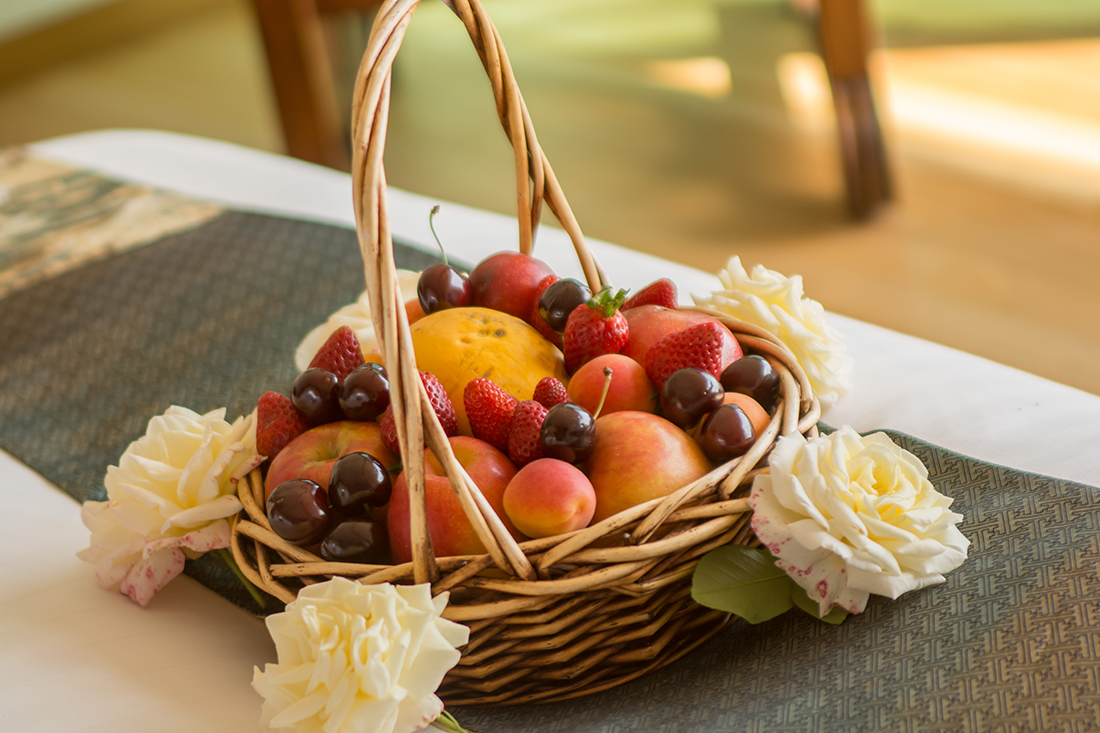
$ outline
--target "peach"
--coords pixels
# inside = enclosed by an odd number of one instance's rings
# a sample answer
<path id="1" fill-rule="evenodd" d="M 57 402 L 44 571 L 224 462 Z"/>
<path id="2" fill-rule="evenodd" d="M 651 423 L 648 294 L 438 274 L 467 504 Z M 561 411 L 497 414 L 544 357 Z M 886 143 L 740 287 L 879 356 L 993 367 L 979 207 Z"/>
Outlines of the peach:
<path id="1" fill-rule="evenodd" d="M 580 367 L 571 378 L 567 391 L 573 401 L 595 415 L 604 389 L 606 378 L 603 372 L 605 366 L 612 370 L 611 383 L 600 415 L 627 410 L 655 413 L 659 403 L 657 390 L 647 375 L 643 366 L 635 360 L 620 354 L 610 354 L 597 357 Z"/>
<path id="2" fill-rule="evenodd" d="M 705 475 L 712 467 L 699 445 L 685 432 L 667 420 L 654 414 L 632 411 L 623 411 L 600 417 L 596 422 L 596 436 L 592 451 L 585 464 L 585 471 L 592 483 L 597 497 L 597 505 L 593 520 L 597 522 L 628 508 L 652 499 L 662 497 Z"/>
<path id="3" fill-rule="evenodd" d="M 540 538 L 569 532 L 586 527 L 592 519 L 596 506 L 596 495 L 592 483 L 578 468 L 566 462 L 550 458 L 542 458 L 529 463 L 518 471 L 505 490 L 503 499 L 505 512 L 519 530 L 529 537 Z"/>

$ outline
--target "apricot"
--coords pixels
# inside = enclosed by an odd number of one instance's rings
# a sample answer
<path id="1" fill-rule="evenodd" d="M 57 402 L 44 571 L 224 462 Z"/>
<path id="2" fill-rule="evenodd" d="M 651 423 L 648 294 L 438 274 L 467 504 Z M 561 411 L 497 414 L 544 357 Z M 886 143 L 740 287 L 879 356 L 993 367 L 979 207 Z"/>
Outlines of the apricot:
<path id="1" fill-rule="evenodd" d="M 596 357 L 579 368 L 572 377 L 567 390 L 571 399 L 594 415 L 602 397 L 606 380 L 603 370 L 606 366 L 612 370 L 611 382 L 600 415 L 627 410 L 655 413 L 659 403 L 657 391 L 642 365 L 627 356 L 619 354 L 609 354 Z"/>

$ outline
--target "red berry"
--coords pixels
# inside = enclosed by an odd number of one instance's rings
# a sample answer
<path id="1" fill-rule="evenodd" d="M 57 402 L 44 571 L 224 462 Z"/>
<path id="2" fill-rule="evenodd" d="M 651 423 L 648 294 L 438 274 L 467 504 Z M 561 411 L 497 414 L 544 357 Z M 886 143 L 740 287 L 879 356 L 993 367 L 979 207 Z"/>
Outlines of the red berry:
<path id="1" fill-rule="evenodd" d="M 257 424 L 256 433 L 258 454 L 272 459 L 291 441 L 307 430 L 309 426 L 287 396 L 269 390 L 260 397 L 257 404 Z"/>
<path id="2" fill-rule="evenodd" d="M 431 404 L 447 436 L 451 437 L 458 434 L 458 427 L 457 416 L 453 405 L 438 379 L 431 373 L 420 371 L 418 372 L 427 392 Z M 379 421 L 382 432 L 382 439 L 385 446 L 393 453 L 399 453 L 396 424 L 391 404 L 382 415 Z"/>
<path id="3" fill-rule="evenodd" d="M 533 395 L 533 400 L 541 404 L 549 410 L 551 408 L 561 403 L 571 401 L 565 386 L 562 382 L 553 377 L 544 377 L 535 387 Z"/>
<path id="4" fill-rule="evenodd" d="M 470 381 L 464 389 L 463 398 L 464 407 L 474 436 L 495 446 L 503 452 L 508 452 L 509 430 L 518 400 L 489 379 L 479 378 Z"/>
<path id="5" fill-rule="evenodd" d="M 598 293 L 583 306 L 577 308 L 570 314 L 564 333 L 564 356 L 566 369 L 571 373 L 593 358 L 606 354 L 618 353 L 628 341 L 628 327 L 626 319 L 619 311 L 627 293 L 624 289 L 612 294 L 611 288 L 606 288 Z"/>
<path id="6" fill-rule="evenodd" d="M 420 371 L 418 372 L 425 387 L 431 404 L 447 436 L 452 437 L 458 435 L 458 424 L 456 411 L 447 393 L 437 378 L 431 373 Z"/>
<path id="7" fill-rule="evenodd" d="M 517 468 L 521 467 L 543 456 L 540 439 L 542 425 L 548 412 L 546 408 L 534 400 L 520 401 L 516 407 L 509 433 L 508 448 L 508 455 Z"/>
<path id="8" fill-rule="evenodd" d="M 388 450 L 395 455 L 401 455 L 392 405 L 385 409 L 385 411 L 379 421 L 381 429 L 381 435 L 383 443 Z"/>
<path id="9" fill-rule="evenodd" d="M 360 345 L 352 329 L 347 326 L 342 326 L 332 333 L 310 363 L 308 368 L 320 368 L 335 374 L 340 381 L 365 362 Z"/>
<path id="10" fill-rule="evenodd" d="M 686 367 L 695 367 L 708 372 L 718 378 L 727 365 L 741 356 L 740 347 L 728 329 L 716 321 L 708 321 L 666 336 L 651 347 L 645 355 L 645 371 L 659 390 L 671 374 Z"/>
<path id="11" fill-rule="evenodd" d="M 656 305 L 672 309 L 677 309 L 677 287 L 670 279 L 662 278 L 646 286 L 625 301 L 621 309 L 624 311 L 644 305 Z"/>

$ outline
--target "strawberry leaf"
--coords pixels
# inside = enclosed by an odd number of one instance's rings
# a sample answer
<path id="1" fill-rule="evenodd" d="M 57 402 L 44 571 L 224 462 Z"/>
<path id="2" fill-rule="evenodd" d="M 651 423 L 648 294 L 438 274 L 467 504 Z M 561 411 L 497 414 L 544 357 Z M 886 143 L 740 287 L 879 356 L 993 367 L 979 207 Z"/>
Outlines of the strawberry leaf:
<path id="1" fill-rule="evenodd" d="M 585 303 L 590 307 L 598 311 L 606 318 L 613 316 L 622 306 L 626 299 L 628 291 L 624 289 L 614 292 L 612 287 L 608 286 L 599 291 L 590 299 Z"/>
<path id="2" fill-rule="evenodd" d="M 704 555 L 697 566 L 693 575 L 692 598 L 702 605 L 735 614 L 754 624 L 770 620 L 793 607 L 791 586 L 796 585 L 785 572 L 776 567 L 774 558 L 766 550 L 735 545 L 718 548 Z"/>

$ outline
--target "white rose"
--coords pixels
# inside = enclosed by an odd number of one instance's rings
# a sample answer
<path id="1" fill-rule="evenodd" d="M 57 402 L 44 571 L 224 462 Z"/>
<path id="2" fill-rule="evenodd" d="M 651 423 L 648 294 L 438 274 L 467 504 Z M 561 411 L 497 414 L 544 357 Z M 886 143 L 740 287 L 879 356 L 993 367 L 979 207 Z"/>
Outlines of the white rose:
<path id="1" fill-rule="evenodd" d="M 356 302 L 343 307 L 331 315 L 325 323 L 313 329 L 303 340 L 297 348 L 295 354 L 295 364 L 299 371 L 306 370 L 313 358 L 331 334 L 345 324 L 353 330 L 365 356 L 372 353 L 380 353 L 371 315 L 367 291 L 363 291 Z M 406 270 L 397 270 L 402 300 L 406 302 L 417 297 L 417 285 L 420 273 Z"/>
<path id="2" fill-rule="evenodd" d="M 235 515 L 242 507 L 236 493 L 236 482 L 263 461 L 257 454 L 252 415 L 227 424 L 224 408 L 202 415 L 176 405 L 149 421 L 146 435 L 131 444 L 120 458 L 119 466 L 109 466 L 105 480 L 108 501 L 83 503 L 82 520 L 92 533 L 90 546 L 77 554 L 79 558 L 96 566 L 96 578 L 102 587 L 121 591 L 144 607 L 163 586 L 182 571 L 185 557 L 198 557 L 202 552 L 229 546 L 230 529 L 226 518 Z"/>
<path id="3" fill-rule="evenodd" d="M 754 508 L 752 527 L 783 569 L 817 601 L 822 616 L 836 604 L 852 613 L 863 612 L 870 593 L 896 598 L 904 592 L 944 582 L 943 574 L 961 565 L 966 558 L 969 542 L 956 527 L 963 517 L 948 510 L 953 500 L 937 492 L 928 480 L 926 467 L 880 432 L 863 438 L 847 425 L 830 435 L 808 440 L 797 433 L 780 439 L 770 455 L 770 474 L 760 474 L 754 481 L 749 504 Z"/>
<path id="4" fill-rule="evenodd" d="M 468 643 L 468 627 L 440 618 L 449 598 L 446 592 L 432 599 L 429 584 L 412 586 L 364 585 L 338 577 L 304 588 L 284 612 L 267 617 L 267 626 L 276 644 L 278 663 L 255 669 L 252 686 L 264 699 L 262 722 L 271 729 L 296 729 L 303 732 L 405 733 L 425 727 L 441 713 L 443 705 L 435 693 L 446 673 L 460 660 L 456 647 Z"/>
<path id="5" fill-rule="evenodd" d="M 715 291 L 709 297 L 693 296 L 695 304 L 713 308 L 748 323 L 761 327 L 781 340 L 793 354 L 807 375 L 815 394 L 823 406 L 831 405 L 850 390 L 851 357 L 847 354 L 843 335 L 827 322 L 824 309 L 820 303 L 804 296 L 801 276 L 787 278 L 758 264 L 750 276 L 743 267 L 739 258 L 734 256 L 718 276 L 724 289 Z"/>

